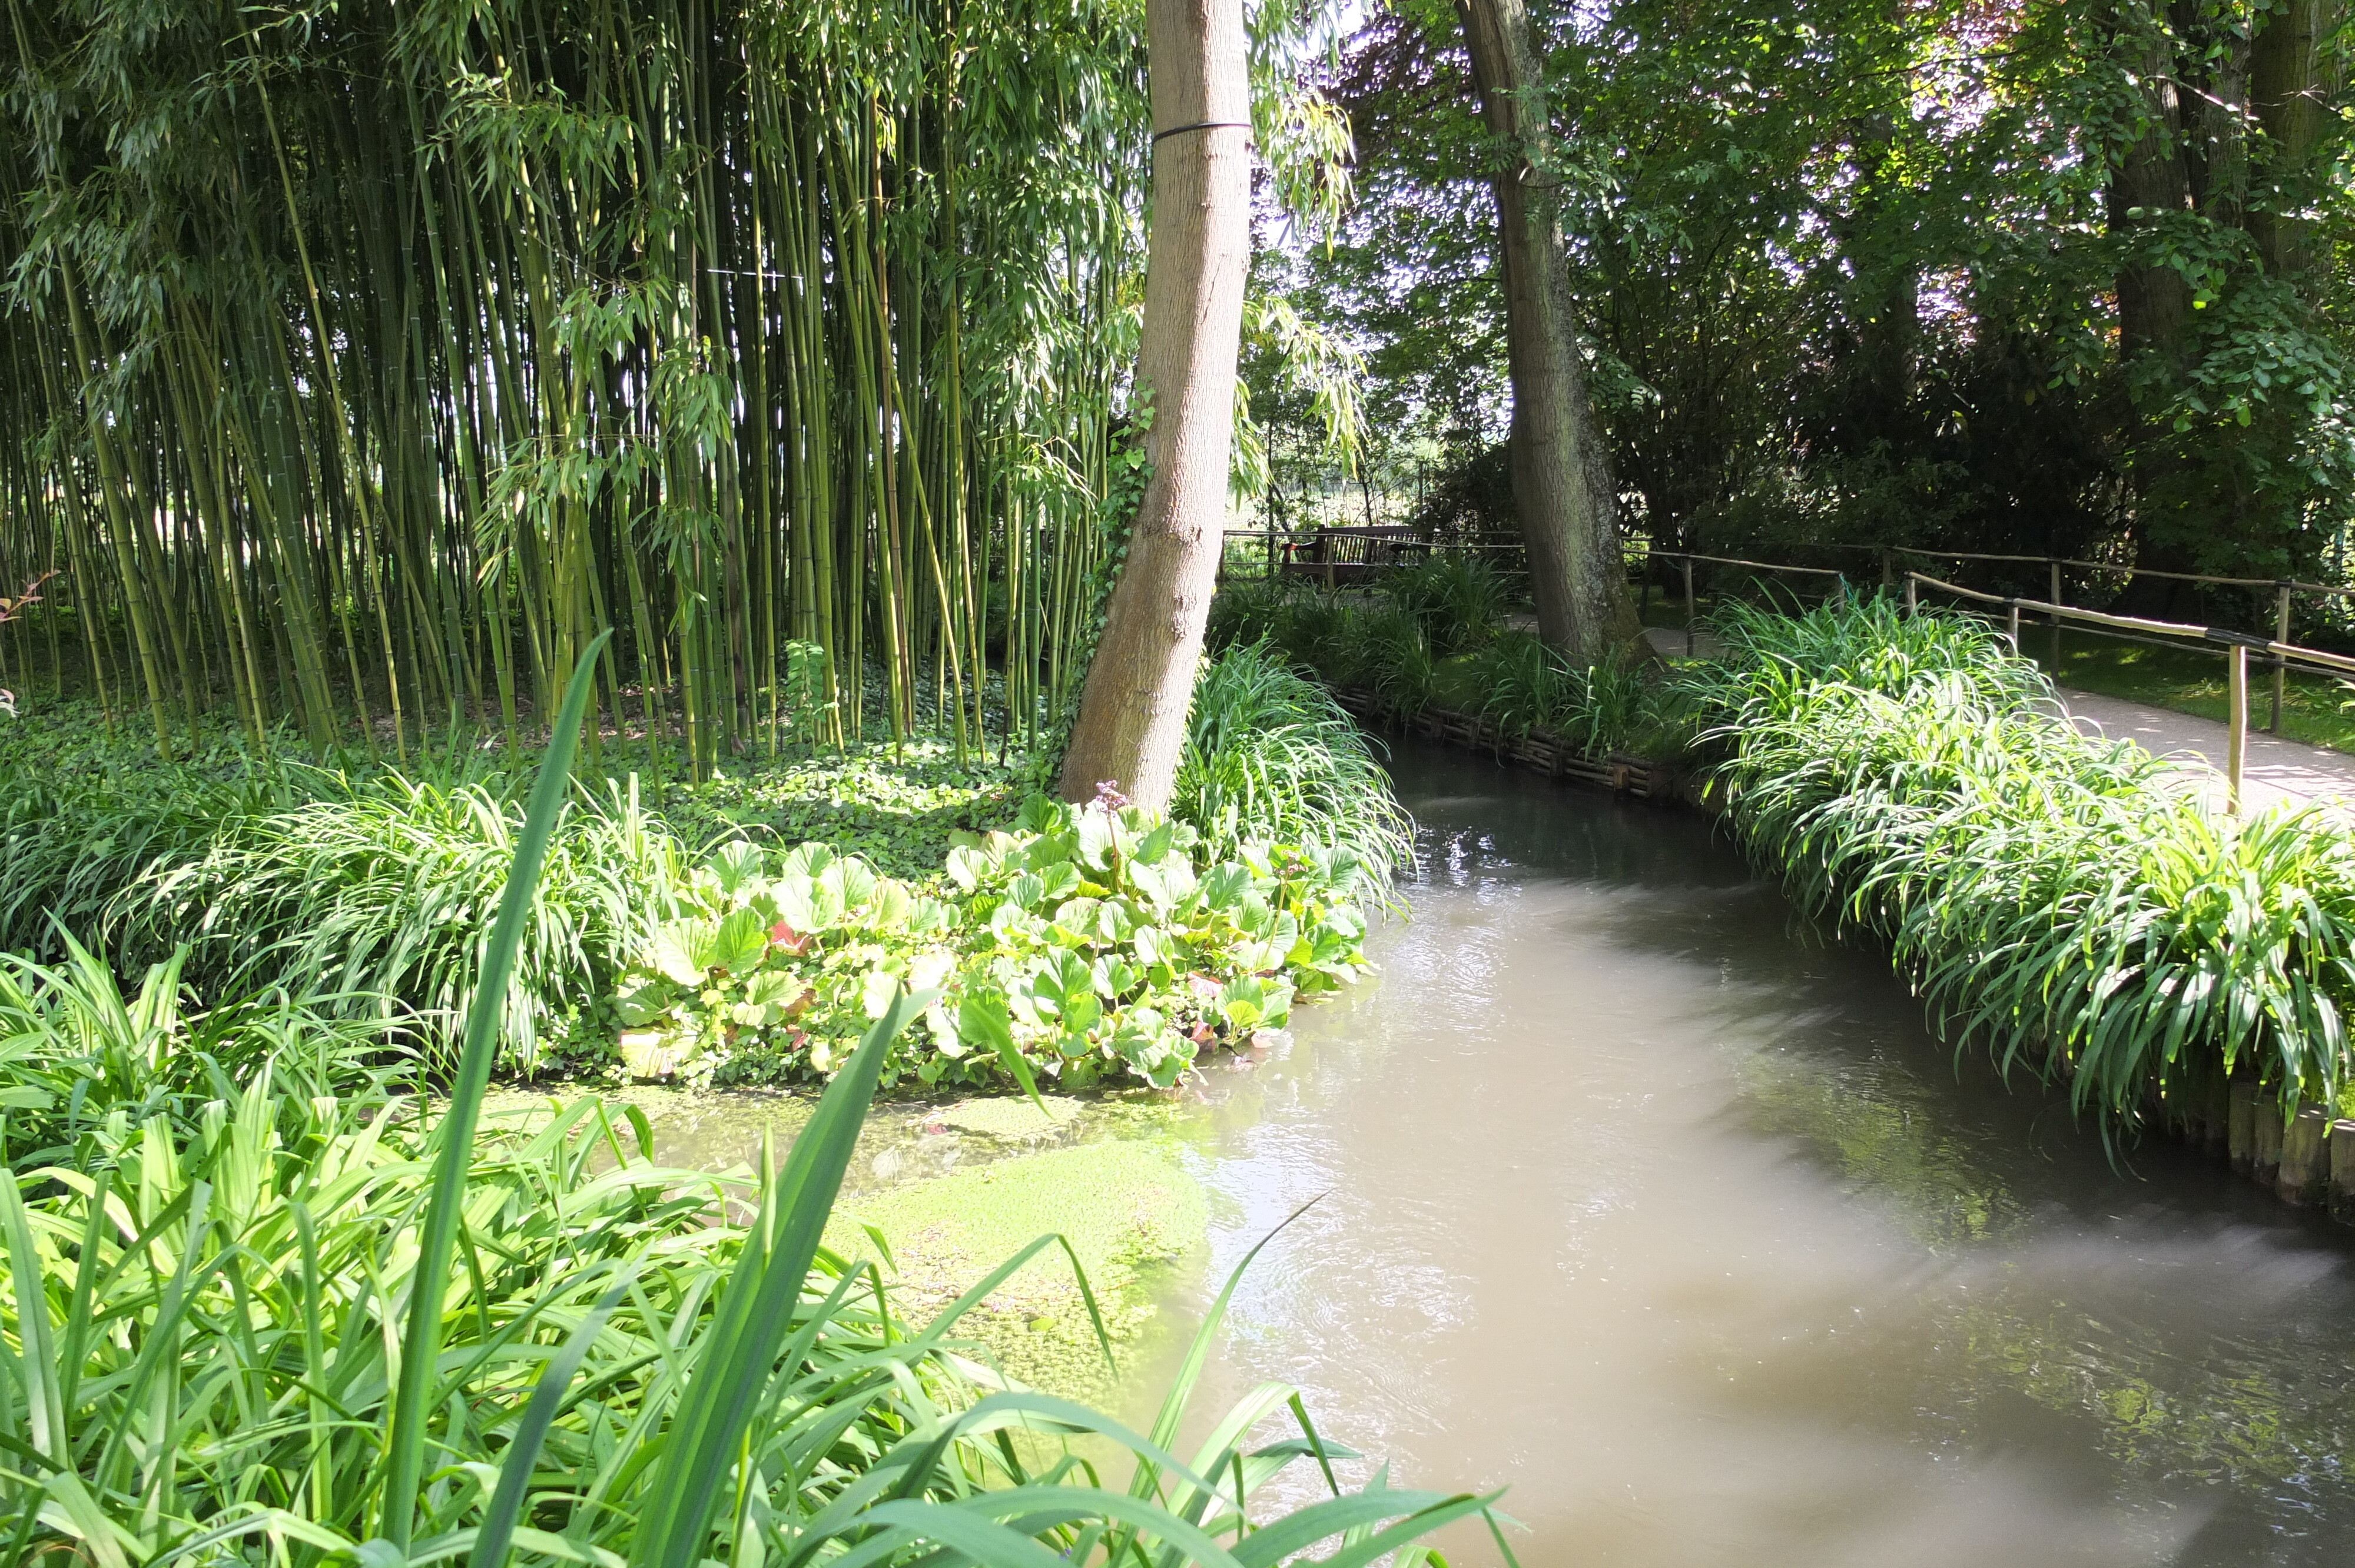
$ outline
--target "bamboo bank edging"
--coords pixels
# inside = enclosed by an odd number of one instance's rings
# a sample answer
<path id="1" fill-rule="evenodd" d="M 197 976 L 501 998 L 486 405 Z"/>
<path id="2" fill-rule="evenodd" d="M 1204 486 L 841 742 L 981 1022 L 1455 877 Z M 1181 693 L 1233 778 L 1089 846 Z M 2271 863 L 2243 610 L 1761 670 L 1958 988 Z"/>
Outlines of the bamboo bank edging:
<path id="1" fill-rule="evenodd" d="M 2291 1209 L 2324 1211 L 2341 1224 L 2355 1227 L 2355 1119 L 2337 1118 L 2310 1101 L 2286 1117 L 2278 1097 L 2246 1080 L 2217 1084 L 2203 1100 L 2177 1107 L 2147 1100 L 2144 1125 L 2153 1133 L 2204 1152 L 2274 1194 Z M 1419 736 L 1519 763 L 1559 781 L 1572 781 L 1721 816 L 1724 805 L 1708 798 L 1692 772 L 1631 754 L 1587 752 L 1559 733 L 1538 726 L 1516 737 L 1483 716 L 1431 705 L 1401 722 Z M 1335 700 L 1359 718 L 1399 723 L 1367 690 L 1333 687 Z"/>

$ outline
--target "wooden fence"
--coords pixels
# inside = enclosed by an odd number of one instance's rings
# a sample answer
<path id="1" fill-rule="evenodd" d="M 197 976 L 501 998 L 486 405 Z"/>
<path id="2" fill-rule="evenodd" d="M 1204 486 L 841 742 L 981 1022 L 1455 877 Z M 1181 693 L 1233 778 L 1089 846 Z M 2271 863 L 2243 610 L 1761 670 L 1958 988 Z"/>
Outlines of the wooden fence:
<path id="1" fill-rule="evenodd" d="M 2228 630 L 2094 611 L 2053 602 L 1988 594 L 1909 570 L 1904 577 L 1907 612 L 1917 613 L 1920 589 L 1926 588 L 1979 604 L 2001 607 L 2014 653 L 2020 652 L 2023 616 L 2045 618 L 2056 630 L 2063 623 L 2079 624 L 2163 646 L 2207 646 L 2218 649 L 2226 662 L 2228 808 L 2236 815 L 2241 809 L 2248 730 L 2248 673 L 2250 654 L 2257 653 L 2270 661 L 2277 679 L 2273 727 L 2279 726 L 2279 683 L 2293 666 L 2343 678 L 2355 674 L 2355 657 Z"/>
<path id="2" fill-rule="evenodd" d="M 1272 529 L 1223 531 L 1226 541 L 1251 541 L 1263 546 L 1263 574 L 1271 579 L 1278 575 L 1334 588 L 1363 586 L 1384 571 L 1443 554 L 1483 555 L 1508 566 L 1518 565 L 1524 548 L 1518 543 L 1438 540 L 1418 536 L 1403 524 L 1393 525 L 1320 527 L 1295 533 Z"/>

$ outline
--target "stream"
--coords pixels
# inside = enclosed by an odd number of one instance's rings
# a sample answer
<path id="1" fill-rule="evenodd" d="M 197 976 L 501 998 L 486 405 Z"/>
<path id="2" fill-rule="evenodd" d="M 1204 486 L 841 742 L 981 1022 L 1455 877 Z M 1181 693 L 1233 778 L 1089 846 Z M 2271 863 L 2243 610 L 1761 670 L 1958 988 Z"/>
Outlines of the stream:
<path id="1" fill-rule="evenodd" d="M 1261 1254 L 1239 1289 L 1196 1410 L 1206 1419 L 1266 1378 L 1297 1383 L 1323 1435 L 1391 1465 L 1394 1485 L 1508 1490 L 1523 1563 L 1709 1565 L 2341 1564 L 2355 1560 L 2355 1232 L 2288 1212 L 2218 1166 L 2169 1144 L 2106 1154 L 2097 1135 L 2031 1083 L 2010 1088 L 1934 1037 L 1881 954 L 1823 942 L 1699 816 L 1553 785 L 1469 755 L 1401 742 L 1392 766 L 1422 832 L 1407 919 L 1377 934 L 1378 977 L 1295 1015 L 1294 1049 L 1252 1071 L 1217 1073 L 1188 1160 L 1213 1196 L 1210 1266 L 1169 1287 L 1160 1352 L 1133 1378 L 1141 1419 L 1220 1277 L 1289 1213 L 1316 1201 Z M 1484 1530 L 1444 1537 L 1457 1563 L 1497 1560 Z"/>

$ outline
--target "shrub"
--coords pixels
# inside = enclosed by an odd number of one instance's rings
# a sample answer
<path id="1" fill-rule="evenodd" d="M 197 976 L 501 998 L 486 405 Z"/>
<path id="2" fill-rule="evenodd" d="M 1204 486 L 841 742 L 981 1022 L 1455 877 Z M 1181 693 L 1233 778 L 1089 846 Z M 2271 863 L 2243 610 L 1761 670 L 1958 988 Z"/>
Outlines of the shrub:
<path id="1" fill-rule="evenodd" d="M 1349 612 L 1316 669 L 1340 685 L 1359 687 L 1370 694 L 1380 711 L 1394 718 L 1405 718 L 1428 705 L 1437 673 L 1436 662 L 1420 620 L 1395 607 L 1380 607 Z"/>
<path id="2" fill-rule="evenodd" d="M 288 809 L 223 821 L 200 857 L 144 878 L 120 895 L 109 914 L 133 948 L 167 933 L 195 945 L 191 973 L 216 992 L 247 989 L 278 974 L 297 974 L 346 1013 L 397 1017 L 438 1050 L 472 999 L 495 904 L 514 856 L 522 805 L 481 784 L 450 786 L 389 774 L 357 781 L 334 775 L 309 779 L 314 799 Z M 667 828 L 641 806 L 634 779 L 597 795 L 578 790 L 559 818 L 506 1001 L 502 1041 L 506 1065 L 528 1073 L 544 1065 L 551 1051 L 604 1050 L 609 1029 L 596 1009 L 611 994 L 623 960 L 673 906 L 689 855 Z"/>
<path id="3" fill-rule="evenodd" d="M 28 759 L 0 766 L 0 948 L 48 959 L 64 956 L 66 932 L 108 945 L 110 915 L 123 892 L 149 874 L 180 866 L 201 855 L 226 822 L 279 809 L 296 798 L 282 770 L 271 767 L 227 770 L 101 757 L 59 767 Z M 176 944 L 167 938 L 159 949 L 123 955 L 135 961 L 166 956 Z"/>
<path id="4" fill-rule="evenodd" d="M 1411 822 L 1400 807 L 1371 741 L 1323 686 L 1303 677 L 1267 642 L 1232 646 L 1206 662 L 1196 683 L 1171 814 L 1197 829 L 1209 859 L 1232 859 L 1246 842 L 1346 847 L 1380 877 L 1405 861 L 1411 851 Z"/>
<path id="5" fill-rule="evenodd" d="M 1614 658 L 1592 666 L 1579 666 L 1529 633 L 1507 632 L 1476 656 L 1469 680 L 1484 694 L 1480 713 L 1508 738 L 1523 739 L 1534 729 L 1550 730 L 1593 756 L 1622 751 L 1660 755 L 1678 750 L 1689 730 L 1680 710 L 1679 691 L 1644 667 Z"/>
<path id="6" fill-rule="evenodd" d="M 1444 659 L 1481 647 L 1499 634 L 1512 597 L 1507 578 L 1484 558 L 1458 552 L 1435 552 L 1411 565 L 1386 573 L 1380 580 L 1380 593 L 1421 627 L 1433 658 Z"/>
<path id="7" fill-rule="evenodd" d="M 882 1081 L 1008 1084 L 1035 1070 L 1078 1087 L 1110 1076 L 1171 1086 L 1199 1054 L 1285 1023 L 1294 995 L 1330 990 L 1362 972 L 1365 924 L 1356 906 L 1373 871 L 1347 848 L 1270 848 L 1249 843 L 1196 871 L 1191 828 L 1098 805 L 1073 808 L 1034 797 L 1015 831 L 972 837 L 949 853 L 943 897 L 876 874 L 863 861 L 805 844 L 773 864 L 750 844 L 729 845 L 687 880 L 684 914 L 656 928 L 628 969 L 619 1005 L 628 1053 L 698 1081 L 787 1081 L 831 1075 L 899 983 L 942 991 L 921 1033 L 895 1047 Z"/>

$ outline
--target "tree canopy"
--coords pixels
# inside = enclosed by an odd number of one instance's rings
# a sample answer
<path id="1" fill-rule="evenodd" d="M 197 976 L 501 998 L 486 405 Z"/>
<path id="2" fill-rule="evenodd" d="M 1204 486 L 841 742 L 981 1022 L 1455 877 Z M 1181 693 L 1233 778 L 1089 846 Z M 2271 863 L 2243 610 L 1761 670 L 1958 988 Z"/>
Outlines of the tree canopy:
<path id="1" fill-rule="evenodd" d="M 2348 516 L 2347 137 L 2339 14 L 2334 6 L 2090 0 L 2042 5 L 1858 0 L 1620 0 L 1540 13 L 1572 276 L 1628 528 L 1662 546 L 1741 547 L 1822 540 L 2049 552 L 2255 577 L 2334 565 Z M 1359 201 L 1333 255 L 1314 270 L 1304 309 L 1351 335 L 1367 357 L 1376 424 L 1423 429 L 1463 467 L 1498 435 L 1502 312 L 1480 181 L 1488 161 L 1455 12 L 1430 0 L 1397 0 L 1348 38 L 1327 80 L 1357 135 Z"/>

